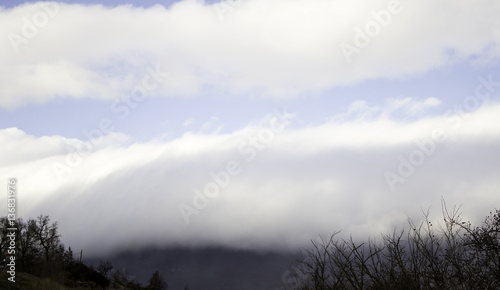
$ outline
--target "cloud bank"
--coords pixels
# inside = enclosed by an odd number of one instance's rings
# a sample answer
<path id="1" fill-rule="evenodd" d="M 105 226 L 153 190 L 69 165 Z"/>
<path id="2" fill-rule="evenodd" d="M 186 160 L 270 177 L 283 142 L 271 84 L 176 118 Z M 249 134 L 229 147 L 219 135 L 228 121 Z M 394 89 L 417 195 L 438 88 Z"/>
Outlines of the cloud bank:
<path id="1" fill-rule="evenodd" d="M 412 121 L 395 121 L 382 111 L 379 115 L 341 121 L 337 117 L 321 125 L 297 127 L 291 126 L 297 116 L 280 109 L 254 124 L 228 134 L 187 133 L 179 138 L 168 142 L 155 140 L 144 143 L 130 143 L 125 136 L 114 133 L 97 140 L 78 140 L 55 136 L 33 137 L 16 128 L 0 129 L 0 140 L 4 148 L 0 154 L 0 176 L 18 177 L 18 210 L 25 218 L 47 213 L 58 222 L 65 243 L 92 255 L 133 247 L 186 245 L 195 247 L 212 246 L 253 249 L 295 249 L 306 244 L 318 234 L 327 234 L 339 230 L 361 238 L 391 231 L 393 226 L 404 225 L 408 216 L 419 220 L 422 210 L 432 206 L 432 218 L 440 215 L 439 203 L 442 197 L 451 205 L 463 203 L 464 218 L 479 222 L 500 200 L 500 154 L 500 125 L 495 121 L 500 113 L 500 105 L 486 101 L 480 108 L 467 114 L 453 113 L 446 116 L 422 117 Z M 388 104 L 408 103 L 405 108 L 419 107 L 414 100 L 396 102 L 389 99 Z M 392 189 L 386 172 L 399 176 Z M 422 104 L 437 104 L 438 100 L 423 100 Z M 183 206 L 194 209 L 187 214 L 179 209 Z M 437 130 L 443 132 L 439 138 L 434 137 Z M 384 110 L 391 111 L 394 106 L 389 104 Z M 197 191 L 205 197 L 201 203 Z M 213 184 L 220 186 L 216 194 Z M 221 172 L 230 172 L 228 179 Z"/>
<path id="2" fill-rule="evenodd" d="M 147 8 L 129 6 L 107 7 L 99 5 L 90 6 L 49 2 L 28 3 L 11 9 L 0 8 L 0 47 L 0 107 L 11 108 L 34 103 L 42 103 L 58 98 L 89 98 L 110 100 L 129 94 L 147 73 L 147 66 L 158 67 L 170 73 L 169 78 L 147 96 L 185 97 L 215 94 L 220 95 L 289 98 L 321 92 L 336 86 L 352 85 L 373 78 L 398 78 L 464 62 L 482 64 L 498 61 L 500 53 L 500 2 L 491 0 L 482 5 L 469 1 L 378 1 L 274 0 L 231 1 L 209 4 L 201 1 L 185 0 L 176 3 L 167 9 L 159 5 Z"/>

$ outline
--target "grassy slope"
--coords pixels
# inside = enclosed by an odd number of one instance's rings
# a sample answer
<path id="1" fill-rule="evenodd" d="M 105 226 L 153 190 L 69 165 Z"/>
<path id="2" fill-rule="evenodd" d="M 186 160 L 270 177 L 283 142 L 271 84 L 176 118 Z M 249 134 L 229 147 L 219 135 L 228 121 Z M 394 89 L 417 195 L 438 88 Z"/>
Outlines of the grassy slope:
<path id="1" fill-rule="evenodd" d="M 0 276 L 0 289 L 4 290 L 59 290 L 74 289 L 72 290 L 84 289 L 88 290 L 90 288 L 85 288 L 77 287 L 73 288 L 68 288 L 50 279 L 46 278 L 41 278 L 30 274 L 22 273 L 16 273 L 15 283 L 7 280 L 10 276 L 6 273 L 5 269 L 1 269 Z"/>

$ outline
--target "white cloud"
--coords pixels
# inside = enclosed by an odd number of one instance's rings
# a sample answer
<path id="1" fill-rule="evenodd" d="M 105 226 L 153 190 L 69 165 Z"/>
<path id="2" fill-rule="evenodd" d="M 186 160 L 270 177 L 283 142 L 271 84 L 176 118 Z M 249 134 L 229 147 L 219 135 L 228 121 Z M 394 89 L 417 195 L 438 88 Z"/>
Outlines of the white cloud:
<path id="1" fill-rule="evenodd" d="M 57 136 L 34 137 L 14 128 L 0 130 L 0 141 L 5 145 L 0 153 L 0 176 L 18 177 L 19 182 L 18 202 L 21 215 L 25 218 L 47 213 L 58 222 L 65 243 L 91 254 L 133 246 L 162 245 L 225 245 L 233 247 L 292 249 L 306 244 L 319 233 L 327 234 L 340 229 L 357 237 L 375 236 L 391 230 L 393 226 L 404 224 L 408 215 L 418 220 L 421 208 L 432 206 L 432 217 L 440 216 L 439 203 L 442 196 L 450 204 L 463 204 L 464 216 L 478 222 L 500 201 L 499 163 L 500 129 L 497 120 L 500 113 L 500 105 L 485 104 L 458 125 L 439 117 L 428 117 L 404 123 L 382 117 L 346 122 L 333 121 L 316 126 L 278 131 L 268 144 L 250 145 L 253 137 L 266 139 L 264 132 L 268 125 L 250 126 L 230 134 L 187 134 L 173 141 L 126 144 L 122 136 L 108 135 L 102 145 L 83 155 L 80 163 L 63 175 L 61 184 L 51 168 L 54 162 L 66 163 L 68 139 Z M 191 216 L 191 223 L 187 226 L 178 208 L 181 203 L 190 205 L 194 195 L 193 188 L 202 189 L 212 178 L 210 172 L 216 173 L 225 169 L 230 160 L 236 160 L 242 169 L 240 174 L 231 178 L 228 186 L 197 215 Z M 447 141 L 434 144 L 433 152 L 424 156 L 424 162 L 392 192 L 383 176 L 386 171 L 398 172 L 400 156 L 408 160 L 412 153 L 421 149 L 418 144 L 431 139 L 436 128 L 443 131 Z M 248 161 L 252 147 L 256 155 L 254 160 Z M 70 141 L 83 143 L 83 139 Z"/>
<path id="2" fill-rule="evenodd" d="M 58 4 L 58 9 L 36 33 L 18 46 L 19 52 L 15 53 L 7 36 L 0 41 L 0 107 L 13 107 L 48 101 L 56 97 L 112 99 L 131 92 L 147 73 L 147 67 L 159 66 L 171 75 L 149 96 L 187 96 L 226 93 L 236 96 L 250 94 L 264 97 L 285 98 L 317 92 L 340 85 L 353 84 L 367 79 L 380 78 L 395 78 L 469 60 L 476 64 L 498 60 L 500 33 L 500 4 L 494 0 L 479 4 L 469 1 L 400 1 L 401 12 L 391 16 L 391 22 L 357 54 L 351 55 L 352 62 L 348 64 L 339 46 L 344 42 L 353 45 L 357 27 L 363 30 L 375 17 L 370 13 L 387 9 L 389 1 L 362 1 L 246 0 L 224 12 L 222 21 L 213 5 L 197 1 L 184 0 L 167 9 L 159 5 L 147 9 L 128 6 L 111 7 Z M 41 3 L 32 3 L 9 9 L 0 10 L 0 35 L 22 35 L 24 17 L 33 23 L 33 16 L 43 10 Z"/>
<path id="3" fill-rule="evenodd" d="M 428 98 L 424 100 L 416 100 L 410 97 L 395 99 L 388 99 L 387 102 L 389 106 L 389 113 L 396 110 L 403 109 L 407 116 L 412 116 L 424 112 L 426 109 L 438 106 L 441 104 L 441 101 L 433 97 Z"/>
<path id="4" fill-rule="evenodd" d="M 218 117 L 212 116 L 211 116 L 209 121 L 208 121 L 204 123 L 203 124 L 199 130 L 200 133 L 207 132 L 207 130 L 215 124 L 219 119 Z M 219 132 L 222 128 L 222 126 L 218 126 L 216 130 L 214 131 L 215 133 Z"/>
<path id="5" fill-rule="evenodd" d="M 386 98 L 384 104 L 380 105 L 369 105 L 367 101 L 362 100 L 358 100 L 350 104 L 346 112 L 338 115 L 334 116 L 333 120 L 342 121 L 353 119 L 358 120 L 371 119 L 376 117 L 389 118 L 393 116 L 394 114 L 399 113 L 403 114 L 407 118 L 408 118 L 420 115 L 427 111 L 431 108 L 439 106 L 442 102 L 436 98 L 432 97 L 423 100 L 418 98 L 406 97 L 401 98 Z"/>
<path id="6" fill-rule="evenodd" d="M 194 123 L 195 121 L 195 119 L 194 118 L 190 118 L 188 119 L 183 123 L 183 127 L 187 127 Z"/>

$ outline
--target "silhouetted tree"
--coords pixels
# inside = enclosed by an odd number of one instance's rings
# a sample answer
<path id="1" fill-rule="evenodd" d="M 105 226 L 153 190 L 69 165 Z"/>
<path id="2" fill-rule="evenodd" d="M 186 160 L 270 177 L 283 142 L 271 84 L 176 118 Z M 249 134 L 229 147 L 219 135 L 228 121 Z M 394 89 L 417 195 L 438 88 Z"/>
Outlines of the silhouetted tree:
<path id="1" fill-rule="evenodd" d="M 0 220 L 0 253 L 2 254 L 2 258 L 3 260 L 3 256 L 6 254 L 8 246 L 8 238 L 7 233 L 8 235 L 8 230 L 9 226 L 7 217 L 1 217 Z"/>
<path id="2" fill-rule="evenodd" d="M 59 249 L 60 243 L 60 237 L 58 233 L 58 227 L 57 222 L 50 224 L 50 220 L 49 216 L 40 215 L 36 220 L 30 220 L 28 226 L 28 231 L 34 232 L 34 238 L 38 243 L 44 253 L 45 263 L 48 276 L 52 275 L 52 268 L 53 264 L 51 259 L 53 254 Z"/>
<path id="3" fill-rule="evenodd" d="M 16 219 L 14 227 L 11 225 L 7 217 L 0 217 L 0 252 L 3 261 L 8 256 L 9 246 L 10 239 L 8 235 L 14 233 L 15 235 L 15 247 L 14 247 L 17 263 L 18 271 L 25 272 L 32 272 L 41 267 L 43 261 L 41 258 L 39 249 L 35 239 L 35 233 L 29 230 L 29 225 L 33 220 L 29 220 L 26 224 L 21 218 Z M 7 228 L 16 228 L 15 232 Z"/>
<path id="4" fill-rule="evenodd" d="M 35 219 L 28 219 L 26 222 L 20 218 L 16 220 L 15 224 L 11 224 L 7 217 L 0 217 L 0 257 L 4 260 L 12 249 L 10 243 L 10 235 L 15 234 L 15 244 L 16 268 L 17 272 L 23 272 L 31 274 L 35 276 L 44 277 L 51 276 L 49 280 L 57 284 L 48 284 L 53 285 L 65 284 L 69 287 L 81 287 L 85 288 L 94 287 L 107 287 L 109 283 L 109 279 L 100 274 L 94 269 L 83 264 L 74 261 L 73 252 L 70 247 L 66 250 L 64 246 L 60 241 L 58 230 L 57 222 L 50 223 L 50 217 L 41 215 Z M 142 289 L 138 283 L 129 281 L 122 285 L 128 289 Z M 0 289 L 6 289 L 5 285 L 0 283 Z M 33 285 L 34 289 L 42 289 L 37 286 Z M 43 289 L 51 289 L 51 285 Z M 105 266 L 102 270 L 106 270 L 107 263 Z M 15 227 L 16 230 L 9 230 Z"/>
<path id="5" fill-rule="evenodd" d="M 103 261 L 101 260 L 98 265 L 96 271 L 97 269 L 97 272 L 104 276 L 107 276 L 108 272 L 112 269 L 113 269 L 113 266 L 111 262 L 107 261 Z"/>
<path id="6" fill-rule="evenodd" d="M 165 281 L 162 275 L 160 275 L 158 271 L 155 271 L 149 281 L 149 284 L 147 288 L 149 290 L 158 290 L 167 289 L 168 287 L 167 283 Z"/>

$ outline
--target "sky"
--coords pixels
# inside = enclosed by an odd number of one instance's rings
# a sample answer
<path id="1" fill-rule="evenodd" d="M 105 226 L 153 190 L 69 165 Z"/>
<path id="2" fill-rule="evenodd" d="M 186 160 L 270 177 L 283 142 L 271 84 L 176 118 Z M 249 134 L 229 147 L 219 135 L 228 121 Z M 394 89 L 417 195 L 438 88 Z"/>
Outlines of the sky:
<path id="1" fill-rule="evenodd" d="M 409 217 L 418 221 L 429 208 L 432 219 L 440 217 L 442 199 L 449 206 L 461 206 L 464 219 L 479 222 L 500 204 L 500 61 L 500 1 L 363 1 L 353 0 L 128 1 L 67 1 L 53 2 L 3 1 L 0 7 L 0 174 L 6 189 L 8 178 L 18 178 L 17 212 L 24 218 L 46 214 L 58 223 L 64 243 L 93 255 L 130 248 L 187 246 L 192 247 L 220 246 L 238 249 L 291 250 L 307 245 L 313 238 L 339 231 L 355 237 L 376 237 L 405 225 Z M 0 199 L 6 205 L 6 193 Z"/>

